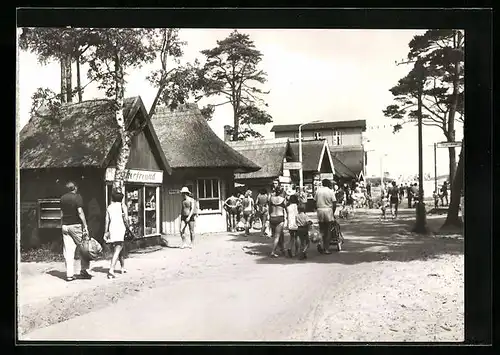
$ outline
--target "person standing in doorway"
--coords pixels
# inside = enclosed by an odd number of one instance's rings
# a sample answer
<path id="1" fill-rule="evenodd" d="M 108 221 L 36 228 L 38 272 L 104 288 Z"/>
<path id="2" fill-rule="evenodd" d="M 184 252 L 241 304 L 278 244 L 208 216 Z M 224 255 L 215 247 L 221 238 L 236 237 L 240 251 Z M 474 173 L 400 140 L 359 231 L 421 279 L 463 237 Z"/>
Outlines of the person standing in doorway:
<path id="1" fill-rule="evenodd" d="M 194 244 L 195 238 L 195 225 L 196 205 L 196 201 L 192 197 L 191 193 L 187 187 L 182 187 L 181 192 L 183 199 L 181 203 L 181 211 L 180 218 L 181 216 L 180 229 L 180 233 L 182 242 L 181 247 L 183 249 L 187 247 L 192 248 Z M 185 238 L 185 229 L 189 227 L 190 239 L 190 244 L 188 245 Z"/>
<path id="2" fill-rule="evenodd" d="M 331 236 L 331 225 L 334 220 L 334 212 L 336 208 L 336 198 L 331 186 L 331 181 L 325 178 L 322 182 L 322 186 L 317 189 L 314 200 L 316 201 L 318 223 L 322 237 L 322 243 L 318 244 L 318 252 L 326 254 L 331 254 L 329 247 Z"/>
<path id="3" fill-rule="evenodd" d="M 282 237 L 285 219 L 286 211 L 286 203 L 285 198 L 283 194 L 282 188 L 278 186 L 275 188 L 274 192 L 269 201 L 270 223 L 271 233 L 274 239 L 273 244 L 273 248 L 271 253 L 271 257 L 279 257 L 276 253 L 278 246 L 280 246 L 282 250 L 281 250 L 284 254 L 284 248 L 282 242 Z"/>
<path id="4" fill-rule="evenodd" d="M 233 191 L 230 197 L 226 199 L 225 203 L 224 201 L 224 206 L 229 216 L 229 228 L 231 232 L 235 232 L 236 230 L 237 221 L 237 217 L 239 205 L 239 200 L 236 196 L 235 192 Z"/>
<path id="5" fill-rule="evenodd" d="M 66 267 L 66 281 L 72 281 L 75 279 L 74 268 L 74 260 L 75 250 L 79 249 L 81 268 L 79 277 L 83 279 L 91 279 L 92 275 L 88 271 L 90 267 L 90 260 L 87 255 L 82 251 L 82 242 L 89 239 L 89 233 L 87 223 L 83 209 L 83 201 L 81 196 L 78 192 L 78 188 L 74 182 L 70 181 L 65 185 L 68 192 L 63 195 L 60 200 L 60 204 L 62 213 L 62 225 L 63 251 Z"/>
<path id="6" fill-rule="evenodd" d="M 105 242 L 110 244 L 113 248 L 113 255 L 111 261 L 109 270 L 107 276 L 109 280 L 116 277 L 114 273 L 117 261 L 120 261 L 121 271 L 122 274 L 126 273 L 123 248 L 124 246 L 124 238 L 126 230 L 125 222 L 123 221 L 128 220 L 127 209 L 123 207 L 123 201 L 124 195 L 120 192 L 114 189 L 111 194 L 111 203 L 107 208 L 105 220 L 105 229 L 104 238 Z"/>

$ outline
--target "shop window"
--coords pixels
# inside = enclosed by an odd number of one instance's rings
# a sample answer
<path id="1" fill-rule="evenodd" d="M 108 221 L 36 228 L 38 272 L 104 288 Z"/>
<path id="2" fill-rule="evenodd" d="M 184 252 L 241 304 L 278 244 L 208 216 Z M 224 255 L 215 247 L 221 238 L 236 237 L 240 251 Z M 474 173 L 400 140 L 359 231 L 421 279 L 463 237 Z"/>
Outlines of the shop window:
<path id="1" fill-rule="evenodd" d="M 321 132 L 314 132 L 314 139 L 317 140 L 321 139 Z"/>
<path id="2" fill-rule="evenodd" d="M 220 183 L 218 179 L 197 179 L 197 194 L 199 205 L 200 210 L 206 212 L 220 212 Z"/>

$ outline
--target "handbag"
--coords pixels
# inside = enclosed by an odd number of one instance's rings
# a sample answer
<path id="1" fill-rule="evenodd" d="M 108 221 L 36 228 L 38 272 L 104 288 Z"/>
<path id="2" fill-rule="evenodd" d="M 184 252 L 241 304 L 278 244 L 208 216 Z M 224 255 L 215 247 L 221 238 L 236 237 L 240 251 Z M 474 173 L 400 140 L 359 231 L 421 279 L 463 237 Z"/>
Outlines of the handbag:
<path id="1" fill-rule="evenodd" d="M 122 217 L 125 227 L 125 231 L 124 240 L 127 241 L 133 241 L 136 237 L 136 235 L 131 230 L 127 220 L 126 220 L 124 211 L 123 210 L 123 205 L 121 205 L 122 213 Z"/>
<path id="2" fill-rule="evenodd" d="M 82 250 L 85 255 L 91 260 L 94 260 L 98 258 L 102 253 L 103 248 L 99 242 L 93 238 L 91 238 L 83 240 L 82 245 Z"/>

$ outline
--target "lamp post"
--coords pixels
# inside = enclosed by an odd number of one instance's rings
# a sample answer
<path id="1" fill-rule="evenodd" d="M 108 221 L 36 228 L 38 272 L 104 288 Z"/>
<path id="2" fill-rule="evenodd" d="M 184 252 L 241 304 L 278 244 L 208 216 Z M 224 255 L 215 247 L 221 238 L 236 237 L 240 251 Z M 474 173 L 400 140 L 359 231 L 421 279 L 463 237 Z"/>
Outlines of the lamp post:
<path id="1" fill-rule="evenodd" d="M 298 128 L 299 149 L 299 160 L 300 164 L 299 175 L 299 185 L 301 192 L 303 188 L 303 176 L 302 157 L 302 132 L 301 130 L 303 126 L 309 124 L 323 122 L 320 120 L 316 120 L 309 122 L 300 124 Z"/>

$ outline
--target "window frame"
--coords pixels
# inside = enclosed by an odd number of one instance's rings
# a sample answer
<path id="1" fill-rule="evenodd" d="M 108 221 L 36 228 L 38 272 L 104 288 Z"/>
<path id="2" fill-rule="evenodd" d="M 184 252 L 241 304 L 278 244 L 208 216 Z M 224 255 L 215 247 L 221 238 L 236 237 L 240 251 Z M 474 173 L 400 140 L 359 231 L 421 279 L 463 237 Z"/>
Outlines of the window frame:
<path id="1" fill-rule="evenodd" d="M 202 215 L 205 214 L 213 214 L 222 213 L 221 202 L 221 179 L 217 177 L 202 177 L 204 178 L 199 178 L 195 179 L 196 185 L 197 198 L 199 206 L 198 210 L 198 214 Z M 211 181 L 210 185 L 211 187 L 211 195 L 213 196 L 213 180 L 217 181 L 218 197 L 208 197 L 210 198 L 204 197 L 200 197 L 200 182 L 203 181 L 204 185 L 204 195 L 206 196 L 206 183 L 207 179 Z M 200 201 L 213 201 L 218 200 L 218 210 L 202 210 Z"/>
<path id="2" fill-rule="evenodd" d="M 313 131 L 313 136 L 315 140 L 318 140 L 322 138 L 322 135 L 320 131 L 315 131 L 314 133 Z"/>
<path id="3" fill-rule="evenodd" d="M 332 140 L 333 146 L 341 146 L 342 144 L 342 132 L 338 130 L 332 130 Z"/>

